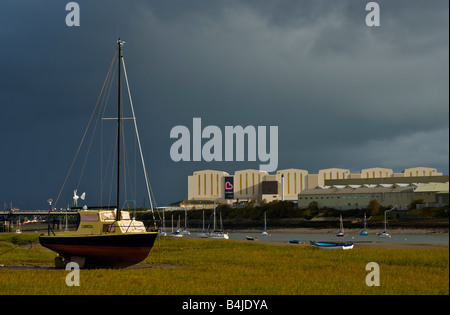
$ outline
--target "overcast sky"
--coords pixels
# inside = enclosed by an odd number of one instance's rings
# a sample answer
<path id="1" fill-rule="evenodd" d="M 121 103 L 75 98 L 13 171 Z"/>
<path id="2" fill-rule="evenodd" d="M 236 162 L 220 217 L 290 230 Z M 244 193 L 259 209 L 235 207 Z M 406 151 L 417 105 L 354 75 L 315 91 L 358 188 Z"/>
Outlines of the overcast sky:
<path id="1" fill-rule="evenodd" d="M 192 131 L 192 118 L 201 117 L 203 126 L 214 125 L 224 130 L 224 126 L 278 126 L 279 140 L 278 169 L 297 168 L 315 173 L 320 169 L 338 167 L 357 173 L 363 168 L 384 167 L 400 172 L 406 168 L 418 166 L 434 167 L 448 176 L 449 162 L 449 5 L 447 0 L 377 1 L 381 10 L 381 27 L 368 27 L 365 22 L 367 1 L 357 0 L 257 0 L 77 1 L 80 7 L 80 26 L 68 27 L 65 22 L 67 1 L 54 0 L 30 1 L 2 0 L 0 4 L 0 92 L 0 133 L 0 202 L 23 208 L 47 208 L 46 199 L 57 197 L 98 97 L 119 37 L 126 41 L 123 49 L 145 158 L 151 182 L 158 204 L 166 204 L 187 198 L 187 176 L 197 170 L 208 169 L 223 170 L 233 174 L 235 170 L 250 168 L 258 169 L 260 162 L 173 162 L 169 152 L 174 141 L 169 135 L 173 126 L 184 125 Z M 97 204 L 98 173 L 95 166 L 85 170 L 79 189 L 87 192 L 87 203 Z M 69 178 L 57 206 L 64 206 L 72 202 L 72 192 L 79 180 Z M 125 197 L 143 205 L 144 191 L 141 184 L 136 195 Z M 110 101 L 114 107 L 117 96 L 113 91 Z M 81 171 L 73 169 L 73 175 L 78 176 Z"/>

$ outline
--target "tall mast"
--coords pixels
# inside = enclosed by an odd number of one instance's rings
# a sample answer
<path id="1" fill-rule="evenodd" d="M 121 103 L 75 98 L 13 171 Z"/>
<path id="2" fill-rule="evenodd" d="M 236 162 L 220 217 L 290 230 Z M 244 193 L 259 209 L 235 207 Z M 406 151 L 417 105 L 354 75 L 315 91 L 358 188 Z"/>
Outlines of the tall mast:
<path id="1" fill-rule="evenodd" d="M 121 85 L 121 75 L 122 53 L 122 46 L 125 42 L 120 40 L 120 37 L 117 42 L 119 51 L 118 56 L 118 115 L 117 122 L 118 126 L 117 131 L 117 173 L 117 204 L 116 202 L 117 207 L 116 220 L 121 220 L 120 201 L 120 158 L 121 130 L 121 104 L 122 100 Z"/>

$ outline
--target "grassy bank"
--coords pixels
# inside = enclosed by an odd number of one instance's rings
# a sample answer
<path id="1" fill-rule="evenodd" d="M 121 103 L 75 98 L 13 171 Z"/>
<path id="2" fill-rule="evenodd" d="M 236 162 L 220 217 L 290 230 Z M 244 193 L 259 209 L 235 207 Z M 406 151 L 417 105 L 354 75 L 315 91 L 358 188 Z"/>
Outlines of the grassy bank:
<path id="1" fill-rule="evenodd" d="M 208 294 L 250 294 L 281 294 L 285 295 L 296 294 L 449 294 L 449 249 L 380 249 L 356 248 L 350 251 L 326 251 L 295 245 L 284 246 L 235 241 L 182 239 L 157 240 L 150 256 L 139 266 L 143 268 L 80 270 L 80 287 L 67 287 L 64 281 L 69 271 L 37 268 L 26 270 L 0 268 L 0 294 Z M 0 237 L 0 265 L 24 264 L 29 265 L 52 265 L 55 254 L 38 246 L 22 245 L 3 254 L 7 250 L 17 245 L 11 243 L 5 235 L 2 242 Z M 377 287 L 368 287 L 364 281 L 368 273 L 364 268 L 368 262 L 377 262 L 380 267 L 381 286 Z"/>

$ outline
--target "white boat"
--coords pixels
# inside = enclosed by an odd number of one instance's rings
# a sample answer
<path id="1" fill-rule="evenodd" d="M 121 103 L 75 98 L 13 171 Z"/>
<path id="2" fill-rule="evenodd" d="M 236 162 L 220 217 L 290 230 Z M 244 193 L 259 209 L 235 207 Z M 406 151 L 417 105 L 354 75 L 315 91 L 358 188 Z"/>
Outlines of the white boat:
<path id="1" fill-rule="evenodd" d="M 384 219 L 384 231 L 378 234 L 378 237 L 381 238 L 391 238 L 391 235 L 388 233 L 387 228 L 388 223 L 387 222 L 387 212 L 391 210 L 387 210 L 386 212 L 385 210 Z"/>
<path id="2" fill-rule="evenodd" d="M 182 229 L 182 234 L 185 235 L 190 235 L 190 231 L 187 228 L 187 210 L 185 210 L 185 223 L 183 231 Z"/>
<path id="3" fill-rule="evenodd" d="M 335 235 L 339 237 L 343 237 L 344 235 L 344 228 L 343 224 L 342 215 L 340 215 L 340 229 L 338 233 Z"/>
<path id="4" fill-rule="evenodd" d="M 266 212 L 264 212 L 264 229 L 261 233 L 261 236 L 270 236 L 267 229 L 266 214 Z"/>
<path id="5" fill-rule="evenodd" d="M 384 212 L 384 231 L 380 233 L 378 233 L 378 237 L 383 238 L 391 238 L 391 233 L 390 235 L 387 231 L 387 224 L 388 226 L 387 219 L 387 212 L 391 210 L 387 210 L 385 211 Z"/>
<path id="6" fill-rule="evenodd" d="M 16 233 L 22 233 L 21 229 L 20 216 L 20 214 L 17 222 L 17 226 Z"/>
<path id="7" fill-rule="evenodd" d="M 206 238 L 208 237 L 208 233 L 205 229 L 204 218 L 204 211 L 203 209 L 202 215 L 203 221 L 202 219 L 203 223 L 203 228 L 202 233 L 198 234 L 198 237 L 201 238 Z"/>
<path id="8" fill-rule="evenodd" d="M 213 232 L 209 234 L 208 233 L 208 238 L 215 239 L 229 239 L 229 237 L 228 233 L 224 233 L 223 228 L 222 218 L 220 212 L 220 230 L 216 230 L 216 206 L 214 202 L 214 219 Z"/>
<path id="9" fill-rule="evenodd" d="M 159 235 L 165 237 L 167 236 L 166 228 L 165 223 L 165 210 L 163 210 L 163 217 L 162 224 L 162 228 L 159 232 Z"/>
<path id="10" fill-rule="evenodd" d="M 360 236 L 368 236 L 367 227 L 367 223 L 366 214 L 364 214 L 364 229 L 360 232 Z"/>
<path id="11" fill-rule="evenodd" d="M 184 236 L 183 235 L 181 228 L 179 228 L 179 226 L 180 218 L 178 218 L 177 228 L 176 231 L 173 231 L 173 214 L 172 217 L 172 234 L 171 232 L 170 236 L 179 238 Z"/>

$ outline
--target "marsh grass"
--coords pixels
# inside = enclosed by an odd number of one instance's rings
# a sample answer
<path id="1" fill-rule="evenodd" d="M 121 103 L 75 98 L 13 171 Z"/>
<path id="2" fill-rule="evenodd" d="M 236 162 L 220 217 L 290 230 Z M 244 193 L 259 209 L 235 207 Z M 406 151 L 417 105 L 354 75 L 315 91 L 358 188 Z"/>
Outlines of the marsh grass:
<path id="1" fill-rule="evenodd" d="M 64 281 L 69 271 L 40 269 L 32 270 L 19 270 L 0 268 L 0 294 L 166 294 L 183 295 L 187 294 L 212 295 L 260 295 L 335 294 L 449 294 L 449 249 L 388 249 L 356 248 L 350 251 L 328 251 L 295 245 L 285 246 L 224 240 L 161 239 L 156 242 L 150 255 L 141 263 L 140 268 L 80 270 L 80 287 L 67 287 Z M 55 254 L 37 246 L 30 249 L 25 245 L 0 256 L 0 264 L 52 265 Z M 380 267 L 380 287 L 367 287 L 365 280 L 368 273 L 364 268 L 368 262 L 377 262 Z M 0 240 L 0 253 L 13 244 Z"/>

